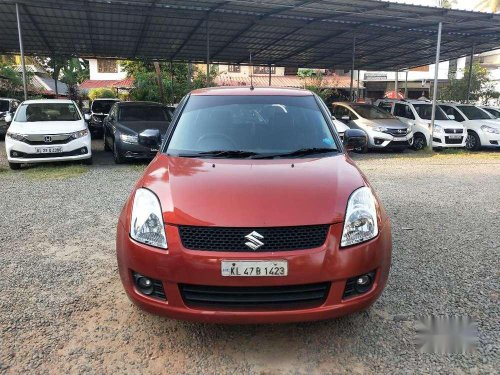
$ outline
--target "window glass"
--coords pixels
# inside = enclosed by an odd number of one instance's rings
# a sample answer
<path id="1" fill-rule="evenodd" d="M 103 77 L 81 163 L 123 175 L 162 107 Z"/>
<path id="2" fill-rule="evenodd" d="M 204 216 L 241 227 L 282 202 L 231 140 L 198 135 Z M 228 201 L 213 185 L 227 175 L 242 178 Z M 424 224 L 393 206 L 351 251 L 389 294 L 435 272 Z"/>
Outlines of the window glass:
<path id="1" fill-rule="evenodd" d="M 228 72 L 239 73 L 240 73 L 240 65 L 228 65 Z"/>
<path id="2" fill-rule="evenodd" d="M 98 72 L 101 73 L 117 73 L 118 71 L 117 61 L 116 60 L 98 59 L 97 62 Z"/>
<path id="3" fill-rule="evenodd" d="M 256 74 L 269 74 L 269 66 L 254 66 L 253 69 L 253 73 Z M 276 67 L 275 66 L 271 66 L 271 74 L 275 74 Z"/>
<path id="4" fill-rule="evenodd" d="M 367 104 L 352 104 L 351 106 L 353 110 L 357 112 L 361 117 L 368 119 L 387 119 L 394 118 L 394 116 L 379 108 L 373 105 Z"/>
<path id="5" fill-rule="evenodd" d="M 418 115 L 421 119 L 430 120 L 431 120 L 432 114 L 432 104 L 413 104 L 414 108 Z M 439 106 L 436 106 L 435 117 L 436 120 L 450 120 Z"/>
<path id="6" fill-rule="evenodd" d="M 91 111 L 94 113 L 101 113 L 108 114 L 113 104 L 116 103 L 116 100 L 97 100 L 92 103 Z"/>
<path id="7" fill-rule="evenodd" d="M 408 105 L 399 103 L 395 103 L 394 110 L 394 116 L 403 117 L 409 119 L 415 119 L 410 107 Z"/>
<path id="8" fill-rule="evenodd" d="M 119 116 L 119 121 L 171 121 L 165 108 L 159 106 L 141 105 L 125 105 L 120 107 Z"/>
<path id="9" fill-rule="evenodd" d="M 9 111 L 9 101 L 7 100 L 0 100 L 0 112 L 5 112 Z"/>
<path id="10" fill-rule="evenodd" d="M 484 111 L 477 107 L 473 106 L 457 106 L 458 109 L 464 113 L 466 117 L 470 120 L 489 119 L 491 119 L 490 118 L 487 113 L 484 112 Z"/>
<path id="11" fill-rule="evenodd" d="M 344 116 L 348 116 L 349 114 L 349 112 L 347 108 L 345 107 L 336 105 L 335 107 L 334 105 L 334 115 L 339 121 Z"/>
<path id="12" fill-rule="evenodd" d="M 438 106 L 444 111 L 447 116 L 451 115 L 455 117 L 455 121 L 461 122 L 465 121 L 465 119 L 461 114 L 461 113 L 451 106 L 443 105 Z"/>
<path id="13" fill-rule="evenodd" d="M 214 150 L 255 152 L 260 154 L 281 152 L 285 153 L 305 148 L 329 148 L 333 151 L 337 150 L 331 131 L 314 97 L 310 96 L 191 96 L 188 101 L 175 128 L 166 152 L 173 154 L 184 154 L 215 151 Z"/>
<path id="14" fill-rule="evenodd" d="M 488 112 L 496 118 L 500 118 L 500 111 L 492 108 L 483 108 L 484 110 Z"/>
<path id="15" fill-rule="evenodd" d="M 389 113 L 391 113 L 392 106 L 390 102 L 380 102 L 378 105 L 378 107 L 388 112 Z"/>
<path id="16" fill-rule="evenodd" d="M 22 104 L 16 115 L 15 122 L 29 122 L 52 121 L 77 121 L 82 119 L 76 107 L 73 103 L 53 103 L 48 102 L 46 103 L 38 103 Z"/>

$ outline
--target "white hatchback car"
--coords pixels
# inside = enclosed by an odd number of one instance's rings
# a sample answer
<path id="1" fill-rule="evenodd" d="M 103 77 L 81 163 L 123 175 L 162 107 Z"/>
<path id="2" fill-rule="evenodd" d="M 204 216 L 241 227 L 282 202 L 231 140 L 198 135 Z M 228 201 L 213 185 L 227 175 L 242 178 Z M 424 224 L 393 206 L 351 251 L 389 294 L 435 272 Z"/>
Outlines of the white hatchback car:
<path id="1" fill-rule="evenodd" d="M 384 109 L 412 127 L 414 136 L 413 149 L 418 150 L 425 148 L 430 143 L 430 130 L 432 111 L 432 102 L 421 100 L 402 100 L 378 99 L 375 104 L 379 107 Z M 435 124 L 433 132 L 433 140 L 432 147 L 435 148 L 465 147 L 466 143 L 467 133 L 465 128 L 461 123 L 451 120 L 437 105 L 435 115 Z"/>
<path id="2" fill-rule="evenodd" d="M 473 105 L 452 103 L 439 103 L 440 108 L 444 110 L 447 115 L 457 121 L 462 123 L 466 127 L 468 135 L 466 142 L 466 148 L 472 150 L 477 150 L 483 147 L 500 148 L 500 121 L 493 119 L 483 110 Z"/>
<path id="3" fill-rule="evenodd" d="M 8 161 L 11 169 L 19 169 L 22 163 L 32 163 L 81 160 L 88 164 L 92 164 L 91 140 L 88 128 L 80 111 L 75 103 L 70 100 L 51 99 L 29 100 L 22 103 L 18 108 L 13 118 L 5 119 L 11 123 L 6 135 L 5 144 Z"/>

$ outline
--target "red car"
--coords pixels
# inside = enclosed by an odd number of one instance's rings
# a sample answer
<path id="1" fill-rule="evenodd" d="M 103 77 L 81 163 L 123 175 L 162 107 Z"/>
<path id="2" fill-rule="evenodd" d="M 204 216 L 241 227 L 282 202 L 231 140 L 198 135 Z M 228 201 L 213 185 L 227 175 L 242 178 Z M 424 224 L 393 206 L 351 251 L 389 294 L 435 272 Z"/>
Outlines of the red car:
<path id="1" fill-rule="evenodd" d="M 392 250 L 390 221 L 367 180 L 345 151 L 366 144 L 366 136 L 361 130 L 346 130 L 342 144 L 332 123 L 328 109 L 319 97 L 305 89 L 247 88 L 211 88 L 194 91 L 180 102 L 161 146 L 159 130 L 146 130 L 138 135 L 139 143 L 160 150 L 136 185 L 121 213 L 117 231 L 117 256 L 121 280 L 130 299 L 143 310 L 177 319 L 222 323 L 260 323 L 305 321 L 331 318 L 368 308 L 380 296 L 388 278 Z"/>

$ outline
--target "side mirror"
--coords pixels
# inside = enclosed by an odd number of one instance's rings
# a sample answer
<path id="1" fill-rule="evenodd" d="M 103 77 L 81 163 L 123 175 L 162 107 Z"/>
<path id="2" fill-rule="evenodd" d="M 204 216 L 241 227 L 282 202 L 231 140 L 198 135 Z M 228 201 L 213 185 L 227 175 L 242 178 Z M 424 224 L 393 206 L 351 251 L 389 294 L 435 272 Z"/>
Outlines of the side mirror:
<path id="1" fill-rule="evenodd" d="M 357 129 L 348 129 L 344 132 L 343 143 L 345 147 L 348 151 L 358 148 L 364 147 L 367 143 L 367 136 L 365 132 L 361 130 Z"/>
<path id="2" fill-rule="evenodd" d="M 346 115 L 345 115 L 341 117 L 341 121 L 346 122 L 350 121 L 350 116 Z"/>
<path id="3" fill-rule="evenodd" d="M 447 115 L 447 117 L 451 120 L 455 120 L 455 116 L 453 115 Z"/>
<path id="4" fill-rule="evenodd" d="M 9 112 L 7 115 L 6 113 L 4 120 L 6 124 L 10 124 L 12 121 L 12 116 Z"/>
<path id="5" fill-rule="evenodd" d="M 336 120 L 335 116 L 333 114 L 331 117 L 332 120 Z"/>
<path id="6" fill-rule="evenodd" d="M 89 113 L 85 113 L 84 116 L 85 121 L 87 121 L 87 122 L 91 120 L 91 115 Z"/>
<path id="7" fill-rule="evenodd" d="M 161 138 L 160 131 L 157 129 L 146 129 L 138 135 L 138 141 L 140 145 L 154 149 L 156 149 L 160 147 L 161 143 Z"/>

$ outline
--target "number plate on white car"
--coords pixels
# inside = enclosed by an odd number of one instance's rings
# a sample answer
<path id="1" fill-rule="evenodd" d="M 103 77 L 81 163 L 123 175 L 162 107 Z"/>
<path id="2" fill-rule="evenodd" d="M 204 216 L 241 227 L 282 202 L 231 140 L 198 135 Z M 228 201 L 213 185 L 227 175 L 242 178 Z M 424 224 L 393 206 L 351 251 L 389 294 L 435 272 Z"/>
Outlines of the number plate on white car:
<path id="1" fill-rule="evenodd" d="M 261 277 L 288 276 L 288 270 L 287 261 L 283 260 L 281 261 L 221 261 L 221 272 L 222 276 L 247 277 Z"/>
<path id="2" fill-rule="evenodd" d="M 394 141 L 405 141 L 407 140 L 406 137 L 394 137 Z"/>
<path id="3" fill-rule="evenodd" d="M 462 138 L 462 135 L 449 135 L 448 137 L 451 139 L 457 139 Z"/>
<path id="4" fill-rule="evenodd" d="M 36 153 L 60 153 L 63 151 L 62 148 L 63 147 L 44 147 L 42 148 L 36 148 Z"/>

